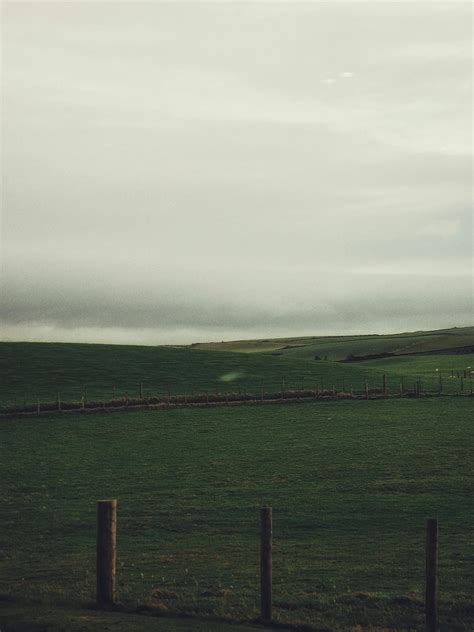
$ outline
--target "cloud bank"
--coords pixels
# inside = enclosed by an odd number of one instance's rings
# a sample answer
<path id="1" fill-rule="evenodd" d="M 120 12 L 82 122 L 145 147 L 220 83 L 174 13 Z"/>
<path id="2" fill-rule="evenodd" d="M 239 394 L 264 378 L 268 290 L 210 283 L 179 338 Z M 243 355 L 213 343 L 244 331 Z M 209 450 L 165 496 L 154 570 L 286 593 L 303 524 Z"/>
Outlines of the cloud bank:
<path id="1" fill-rule="evenodd" d="M 472 109 L 470 5 L 466 3 L 357 3 L 154 4 L 150 3 L 7 3 L 3 9 L 2 302 L 2 334 L 5 339 L 81 340 L 158 344 L 259 336 L 390 331 L 472 324 Z"/>

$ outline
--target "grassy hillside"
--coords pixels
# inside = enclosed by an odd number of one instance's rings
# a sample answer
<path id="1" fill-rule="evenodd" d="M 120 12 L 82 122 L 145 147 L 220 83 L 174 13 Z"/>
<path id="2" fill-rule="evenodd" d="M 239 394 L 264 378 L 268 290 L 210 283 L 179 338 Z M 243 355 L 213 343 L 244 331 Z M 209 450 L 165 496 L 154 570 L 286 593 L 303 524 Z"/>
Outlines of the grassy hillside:
<path id="1" fill-rule="evenodd" d="M 349 389 L 351 383 L 355 389 L 363 389 L 366 378 L 373 385 L 381 386 L 381 376 L 377 370 L 371 371 L 359 366 L 317 361 L 311 358 L 262 354 L 242 354 L 227 352 L 220 353 L 186 348 L 38 343 L 2 343 L 0 359 L 0 403 L 5 404 L 54 400 L 58 390 L 63 401 L 80 399 L 84 384 L 89 399 L 110 399 L 128 394 L 137 397 L 139 392 L 139 384 L 143 383 L 144 395 L 165 395 L 168 391 L 172 393 L 235 392 L 239 389 L 259 392 L 263 383 L 266 390 L 281 390 L 283 382 L 286 388 L 317 387 L 330 388 L 334 383 L 338 390 Z M 399 378 L 393 377 L 393 389 L 397 388 Z"/>
<path id="2" fill-rule="evenodd" d="M 361 364 L 369 370 L 386 371 L 392 373 L 402 374 L 406 376 L 421 377 L 430 379 L 441 373 L 442 378 L 446 383 L 453 379 L 457 382 L 460 377 L 466 375 L 466 389 L 472 379 L 474 372 L 474 354 L 461 355 L 441 354 L 439 355 L 415 356 L 402 356 L 391 358 L 366 361 Z"/>
<path id="3" fill-rule="evenodd" d="M 85 386 L 88 400 L 111 399 L 124 396 L 137 397 L 141 382 L 145 396 L 173 394 L 215 392 L 260 391 L 262 384 L 267 392 L 287 388 L 330 388 L 334 385 L 339 390 L 363 390 L 366 380 L 371 387 L 381 387 L 382 373 L 387 373 L 390 391 L 397 391 L 401 375 L 415 375 L 423 365 L 424 386 L 428 389 L 437 389 L 436 371 L 425 369 L 433 363 L 462 371 L 474 362 L 474 355 L 440 356 L 439 362 L 434 356 L 418 357 L 410 367 L 408 361 L 370 362 L 343 364 L 337 361 L 351 353 L 357 355 L 387 351 L 425 350 L 435 348 L 444 349 L 474 341 L 474 337 L 465 329 L 410 335 L 319 339 L 296 346 L 295 340 L 278 351 L 268 351 L 265 341 L 247 341 L 245 345 L 253 345 L 261 352 L 249 353 L 215 349 L 230 349 L 232 345 L 169 347 L 36 343 L 0 343 L 0 405 L 54 401 L 58 391 L 63 401 L 79 401 Z M 459 392 L 460 383 L 445 381 L 445 389 L 449 392 Z"/>
<path id="4" fill-rule="evenodd" d="M 316 354 L 323 358 L 327 356 L 328 360 L 342 361 L 348 354 L 361 355 L 388 352 L 399 354 L 409 353 L 430 352 L 470 345 L 474 345 L 474 326 L 444 330 L 384 335 L 354 336 L 338 336 L 274 339 L 197 344 L 194 348 L 218 351 L 230 351 L 246 353 L 277 351 L 287 354 L 295 354 L 303 356 L 312 356 Z"/>
<path id="5" fill-rule="evenodd" d="M 258 607 L 258 507 L 268 503 L 274 507 L 274 569 L 276 618 L 281 621 L 345 631 L 356 624 L 407 629 L 421 625 L 425 517 L 436 515 L 440 521 L 441 620 L 445 630 L 472 630 L 474 606 L 467 596 L 474 581 L 474 508 L 468 499 L 472 497 L 472 399 L 333 402 L 237 409 L 174 410 L 108 415 L 1 422 L 2 537 L 0 547 L 5 553 L 0 563 L 0 592 L 80 605 L 92 599 L 94 588 L 95 499 L 112 496 L 119 499 L 118 576 L 120 599 L 129 604 L 156 602 L 170 611 L 253 619 Z"/>

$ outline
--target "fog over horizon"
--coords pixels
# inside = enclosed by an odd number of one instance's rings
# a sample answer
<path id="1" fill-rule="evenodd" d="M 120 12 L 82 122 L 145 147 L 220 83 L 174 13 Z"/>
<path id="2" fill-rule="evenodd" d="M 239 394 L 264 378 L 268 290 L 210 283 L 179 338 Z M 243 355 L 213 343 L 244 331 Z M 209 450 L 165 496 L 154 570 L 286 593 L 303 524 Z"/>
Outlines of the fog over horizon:
<path id="1" fill-rule="evenodd" d="M 2 118 L 1 339 L 182 345 L 202 341 L 332 334 L 394 333 L 474 324 L 472 281 L 472 5 L 468 2 L 420 2 L 213 3 L 91 2 L 9 2 L 2 4 Z"/>

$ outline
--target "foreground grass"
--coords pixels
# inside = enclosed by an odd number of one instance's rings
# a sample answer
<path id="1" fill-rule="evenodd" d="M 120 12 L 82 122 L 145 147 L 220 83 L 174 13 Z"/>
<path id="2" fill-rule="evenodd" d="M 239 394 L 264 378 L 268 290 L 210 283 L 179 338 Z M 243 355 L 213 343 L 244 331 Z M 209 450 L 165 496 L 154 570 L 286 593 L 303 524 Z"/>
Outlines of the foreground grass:
<path id="1" fill-rule="evenodd" d="M 262 632 L 262 627 L 247 625 L 236 625 L 213 620 L 200 621 L 196 619 L 171 617 L 152 612 L 140 614 L 115 612 L 102 612 L 97 610 L 60 607 L 55 607 L 39 603 L 0 601 L 0 629 L 4 632 L 62 632 L 101 632 L 112 629 L 116 632 L 186 632 L 190 630 L 194 632 Z"/>
<path id="2" fill-rule="evenodd" d="M 424 520 L 436 514 L 440 521 L 441 619 L 445 630 L 471 630 L 474 619 L 472 601 L 466 596 L 474 581 L 472 482 L 472 403 L 470 399 L 405 401 L 337 402 L 228 409 L 181 410 L 2 421 L 2 551 L 0 591 L 17 598 L 26 594 L 55 603 L 88 603 L 94 594 L 95 499 L 114 496 L 119 499 L 118 574 L 120 600 L 132 607 L 146 602 L 163 611 L 250 621 L 258 616 L 258 507 L 269 503 L 274 509 L 274 568 L 275 618 L 281 622 L 345 631 L 354 625 L 417 629 L 422 623 Z"/>

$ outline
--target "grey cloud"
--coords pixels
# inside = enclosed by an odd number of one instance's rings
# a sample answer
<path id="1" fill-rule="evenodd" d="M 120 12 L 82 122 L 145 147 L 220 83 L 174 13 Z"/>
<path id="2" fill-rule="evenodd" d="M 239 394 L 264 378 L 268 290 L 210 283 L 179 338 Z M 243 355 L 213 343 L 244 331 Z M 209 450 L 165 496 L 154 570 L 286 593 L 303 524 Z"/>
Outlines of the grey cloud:
<path id="1" fill-rule="evenodd" d="M 218 4 L 144 3 L 8 3 L 4 10 L 4 56 L 2 242 L 2 312 L 7 336 L 24 335 L 29 323 L 38 335 L 140 340 L 166 340 L 166 331 L 177 342 L 219 331 L 242 337 L 271 329 L 282 334 L 387 326 L 408 328 L 466 323 L 470 310 L 469 268 L 472 262 L 471 50 L 470 7 L 465 3 L 356 3 L 240 3 Z"/>

